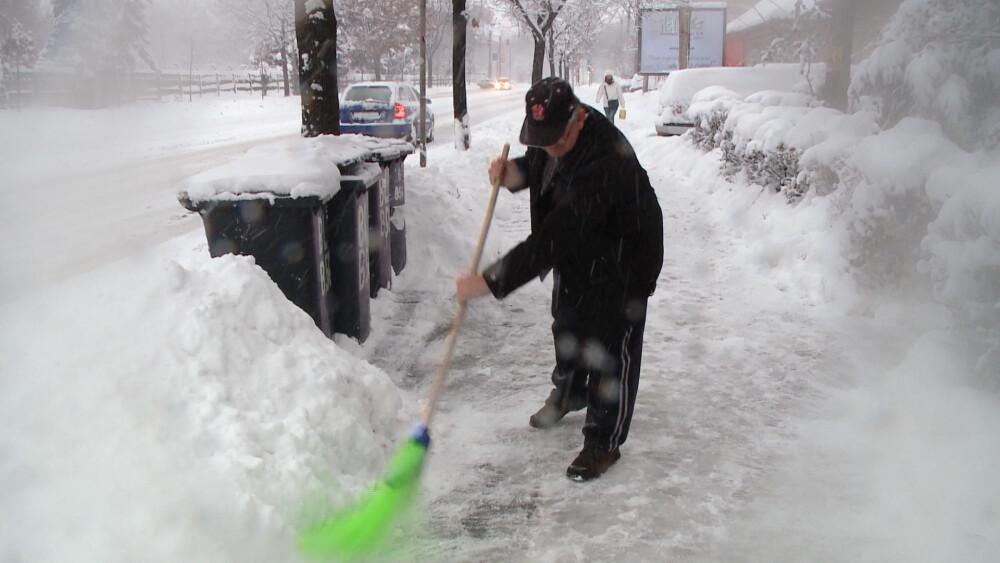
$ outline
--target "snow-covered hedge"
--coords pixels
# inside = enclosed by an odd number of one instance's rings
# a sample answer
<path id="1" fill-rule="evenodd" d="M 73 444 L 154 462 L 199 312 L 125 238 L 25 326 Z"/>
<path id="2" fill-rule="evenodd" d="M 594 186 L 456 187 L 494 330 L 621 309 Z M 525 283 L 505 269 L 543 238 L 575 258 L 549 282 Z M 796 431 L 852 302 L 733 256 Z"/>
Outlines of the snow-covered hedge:
<path id="1" fill-rule="evenodd" d="M 875 51 L 851 87 L 856 95 L 866 91 L 866 103 L 847 114 L 820 106 L 815 99 L 796 94 L 760 93 L 742 101 L 714 100 L 692 105 L 689 112 L 697 124 L 687 137 L 704 150 L 718 150 L 728 175 L 742 174 L 750 182 L 784 193 L 793 205 L 805 207 L 820 205 L 850 232 L 844 251 L 859 282 L 874 287 L 930 286 L 936 299 L 954 310 L 956 320 L 974 329 L 988 346 L 980 363 L 981 373 L 1000 382 L 1000 191 L 996 187 L 1000 172 L 1000 108 L 1000 50 L 984 48 L 964 54 L 971 60 L 945 67 L 958 53 L 935 43 L 937 36 L 925 38 L 929 47 L 905 52 L 902 46 L 914 45 L 915 28 L 930 33 L 931 23 L 916 21 L 918 15 L 938 15 L 956 3 L 943 0 L 906 0 Z M 948 16 L 954 22 L 968 22 L 971 10 L 978 6 L 980 17 L 1000 18 L 1000 7 L 972 1 Z"/>
<path id="2" fill-rule="evenodd" d="M 744 102 L 723 98 L 702 102 L 695 100 L 687 111 L 697 125 L 690 133 L 691 140 L 704 150 L 721 149 L 727 177 L 742 173 L 751 182 L 783 193 L 792 201 L 802 196 L 808 189 L 808 178 L 800 173 L 799 161 L 802 147 L 789 146 L 786 131 L 816 103 L 810 96 L 769 91 L 752 95 Z M 739 121 L 740 127 L 728 127 L 730 112 L 734 112 L 734 122 Z"/>
<path id="3" fill-rule="evenodd" d="M 871 286 L 897 286 L 930 284 L 937 299 L 952 308 L 959 319 L 980 330 L 993 349 L 991 360 L 983 359 L 982 368 L 1000 377 L 1000 190 L 996 190 L 996 178 L 1000 177 L 1000 154 L 965 151 L 946 136 L 940 123 L 920 118 L 908 117 L 889 129 L 879 130 L 871 113 L 844 114 L 824 107 L 768 105 L 766 100 L 752 99 L 742 102 L 728 101 L 696 114 L 696 127 L 687 137 L 704 150 L 718 150 L 729 175 L 742 174 L 750 182 L 784 193 L 793 204 L 806 207 L 823 200 L 848 228 L 851 237 L 845 250 L 859 282 Z"/>
<path id="4" fill-rule="evenodd" d="M 1000 147 L 1000 45 L 996 37 L 1000 22 L 1000 2 L 992 0 L 905 0 L 882 34 L 873 52 L 854 72 L 850 92 L 854 105 L 874 111 L 882 127 L 890 127 L 908 116 L 919 116 L 941 123 L 948 137 L 967 149 Z"/>

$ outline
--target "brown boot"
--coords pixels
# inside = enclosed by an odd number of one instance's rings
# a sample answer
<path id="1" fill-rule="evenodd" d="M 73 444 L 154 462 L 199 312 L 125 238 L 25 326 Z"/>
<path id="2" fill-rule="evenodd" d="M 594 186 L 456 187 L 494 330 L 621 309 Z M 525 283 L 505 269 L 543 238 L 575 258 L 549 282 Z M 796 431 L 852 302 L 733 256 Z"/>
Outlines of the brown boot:
<path id="1" fill-rule="evenodd" d="M 620 452 L 618 448 L 608 451 L 592 445 L 585 445 L 580 453 L 569 466 L 566 472 L 568 477 L 576 481 L 586 481 L 594 479 L 601 476 L 611 465 L 621 457 Z"/>
<path id="2" fill-rule="evenodd" d="M 538 411 L 529 418 L 529 423 L 531 427 L 542 429 L 549 428 L 553 426 L 563 418 L 568 412 L 580 410 L 587 406 L 586 400 L 586 396 L 572 396 L 561 399 L 556 398 L 559 394 L 558 390 L 553 389 L 545 403 Z"/>

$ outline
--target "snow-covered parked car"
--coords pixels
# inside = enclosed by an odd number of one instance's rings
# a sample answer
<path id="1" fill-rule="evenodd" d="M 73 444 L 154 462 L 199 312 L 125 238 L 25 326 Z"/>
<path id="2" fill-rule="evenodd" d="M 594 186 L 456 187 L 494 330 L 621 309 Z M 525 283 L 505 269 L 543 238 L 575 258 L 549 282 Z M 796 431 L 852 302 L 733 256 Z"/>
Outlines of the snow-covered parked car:
<path id="1" fill-rule="evenodd" d="M 625 92 L 631 92 L 641 90 L 643 86 L 643 79 L 644 77 L 640 74 L 636 73 L 632 78 L 622 84 L 622 87 Z"/>
<path id="2" fill-rule="evenodd" d="M 688 111 L 695 97 L 700 101 L 708 101 L 722 98 L 743 99 L 757 92 L 772 90 L 782 92 L 804 91 L 809 89 L 806 77 L 801 74 L 801 66 L 797 64 L 772 64 L 754 67 L 720 67 L 685 69 L 671 72 L 659 89 L 659 100 L 660 112 L 654 124 L 658 135 L 680 135 L 695 126 Z"/>
<path id="3" fill-rule="evenodd" d="M 414 141 L 418 138 L 417 130 L 420 108 L 420 97 L 416 89 L 409 84 L 401 82 L 364 82 L 351 85 L 344 93 L 340 103 L 340 128 L 342 134 L 357 134 L 385 138 L 399 138 Z M 434 140 L 434 116 L 429 106 L 430 100 L 426 98 L 426 140 L 429 142 Z"/>

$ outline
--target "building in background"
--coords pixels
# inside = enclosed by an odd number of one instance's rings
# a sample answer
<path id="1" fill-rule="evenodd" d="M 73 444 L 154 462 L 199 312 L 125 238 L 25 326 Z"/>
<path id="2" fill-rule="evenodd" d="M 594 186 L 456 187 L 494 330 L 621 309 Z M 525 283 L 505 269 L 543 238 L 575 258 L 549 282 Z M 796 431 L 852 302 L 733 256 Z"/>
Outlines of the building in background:
<path id="1" fill-rule="evenodd" d="M 796 12 L 797 0 L 761 0 L 728 22 L 726 34 L 726 66 L 751 66 L 764 61 L 766 55 L 768 62 L 798 62 L 798 54 L 793 46 L 796 38 L 811 34 L 817 37 L 811 42 L 817 47 L 818 56 L 816 62 L 820 62 L 826 57 L 825 42 L 827 35 L 822 24 L 808 21 Z M 881 29 L 897 10 L 903 0 L 856 0 L 856 11 L 853 53 L 856 62 L 871 52 L 872 45 Z M 813 10 L 819 2 L 815 0 L 802 0 L 801 9 L 805 12 Z"/>

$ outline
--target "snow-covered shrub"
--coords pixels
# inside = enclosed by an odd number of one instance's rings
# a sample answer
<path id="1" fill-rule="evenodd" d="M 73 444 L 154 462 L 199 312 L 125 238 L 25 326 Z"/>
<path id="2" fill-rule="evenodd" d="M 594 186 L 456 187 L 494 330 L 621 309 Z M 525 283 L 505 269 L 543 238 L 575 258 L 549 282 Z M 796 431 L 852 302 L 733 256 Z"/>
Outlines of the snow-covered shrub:
<path id="1" fill-rule="evenodd" d="M 1000 385 L 1000 191 L 996 188 L 1000 170 L 1000 160 L 980 163 L 970 156 L 937 170 L 927 182 L 927 190 L 931 197 L 943 202 L 939 213 L 930 225 L 921 245 L 926 257 L 921 265 L 932 281 L 936 298 L 951 307 L 959 316 L 978 331 L 988 348 L 977 366 L 980 374 L 990 378 L 996 385 Z"/>
<path id="2" fill-rule="evenodd" d="M 719 150 L 726 174 L 745 174 L 749 181 L 783 191 L 806 214 L 819 210 L 844 229 L 842 252 L 857 283 L 871 287 L 929 287 L 936 301 L 950 307 L 955 321 L 978 335 L 978 373 L 1000 390 L 1000 190 L 996 189 L 1000 168 L 1000 45 L 995 32 L 1000 28 L 1000 3 L 995 0 L 904 0 L 870 58 L 860 64 L 851 87 L 854 112 L 847 114 L 800 100 L 777 100 L 769 94 L 700 109 L 698 127 L 687 136 L 704 150 Z"/>
<path id="3" fill-rule="evenodd" d="M 795 1 L 793 17 L 788 20 L 772 17 L 767 23 L 775 35 L 771 43 L 760 55 L 761 62 L 809 62 L 818 60 L 828 49 L 829 36 L 830 9 L 827 2 L 810 0 Z"/>
<path id="4" fill-rule="evenodd" d="M 719 146 L 723 135 L 725 135 L 724 124 L 727 116 L 727 112 L 723 110 L 718 110 L 705 113 L 700 115 L 694 119 L 695 126 L 688 133 L 690 141 L 703 151 L 709 151 Z"/>
<path id="5" fill-rule="evenodd" d="M 857 283 L 871 287 L 930 286 L 937 301 L 953 309 L 957 321 L 981 334 L 984 353 L 978 365 L 982 375 L 1000 385 L 1000 272 L 1000 191 L 995 188 L 1000 172 L 1000 162 L 995 153 L 970 153 L 948 138 L 939 122 L 918 118 L 905 118 L 891 128 L 880 130 L 873 116 L 865 113 L 845 114 L 828 108 L 768 107 L 748 101 L 729 105 L 720 130 L 719 115 L 700 121 L 701 133 L 689 133 L 691 140 L 701 139 L 703 148 L 720 151 L 727 174 L 741 173 L 756 184 L 781 190 L 789 199 L 808 208 L 819 198 L 846 229 L 845 255 Z M 720 140 L 708 147 L 707 139 Z"/>
<path id="6" fill-rule="evenodd" d="M 1000 147 L 1000 45 L 996 33 L 1000 26 L 1000 3 L 995 0 L 904 0 L 897 13 L 884 30 L 871 56 L 861 63 L 853 75 L 850 93 L 853 107 L 874 110 L 884 128 L 891 127 L 907 116 L 917 116 L 938 121 L 951 139 L 965 148 Z"/>
<path id="7" fill-rule="evenodd" d="M 870 224 L 877 214 L 884 225 L 890 215 L 898 215 L 900 236 L 922 240 L 923 270 L 930 275 L 937 297 L 975 325 L 984 321 L 971 311 L 996 310 L 997 294 L 989 283 L 976 283 L 971 280 L 998 278 L 995 268 L 997 248 L 992 259 L 981 245 L 999 232 L 982 221 L 978 235 L 972 237 L 973 230 L 957 227 L 956 218 L 980 217 L 988 200 L 982 190 L 969 197 L 957 197 L 977 181 L 964 182 L 969 172 L 982 169 L 966 151 L 1000 147 L 1000 45 L 995 36 L 1000 24 L 1000 4 L 994 0 L 904 0 L 882 33 L 872 54 L 854 71 L 850 92 L 854 109 L 871 113 L 884 131 L 864 139 L 854 151 L 850 163 L 862 173 L 863 183 L 879 185 L 862 190 L 851 209 L 859 230 Z M 866 216 L 865 208 L 879 210 Z"/>
<path id="8" fill-rule="evenodd" d="M 729 178 L 741 173 L 747 181 L 785 195 L 792 204 L 812 193 L 817 197 L 832 196 L 835 210 L 847 224 L 850 232 L 848 258 L 860 283 L 871 286 L 896 283 L 914 277 L 920 256 L 920 242 L 941 204 L 931 201 L 922 188 L 932 168 L 958 150 L 929 120 L 905 121 L 889 131 L 880 132 L 869 114 L 844 114 L 836 110 L 814 106 L 813 100 L 762 93 L 741 101 L 714 101 L 710 107 L 691 106 L 697 124 L 687 137 L 704 150 L 719 149 L 725 173 Z M 914 166 L 907 160 L 916 155 L 922 165 Z M 928 142 L 927 138 L 940 141 L 943 146 Z"/>
<path id="9" fill-rule="evenodd" d="M 730 175 L 737 171 L 742 172 L 747 180 L 775 192 L 782 192 L 791 203 L 808 191 L 808 186 L 799 182 L 798 157 L 796 150 L 783 144 L 768 150 L 764 149 L 761 144 L 752 141 L 741 145 L 734 143 L 731 137 L 724 143 L 723 152 L 730 167 L 726 170 Z"/>
<path id="10" fill-rule="evenodd" d="M 702 150 L 720 149 L 726 177 L 731 178 L 740 172 L 750 182 L 784 194 L 790 202 L 801 198 L 809 189 L 807 180 L 809 176 L 801 174 L 799 163 L 800 151 L 783 140 L 782 131 L 793 123 L 786 118 L 787 112 L 804 111 L 814 102 L 812 96 L 768 91 L 752 95 L 744 102 L 737 100 L 712 100 L 710 104 L 692 104 L 689 113 L 695 121 L 695 126 L 687 137 Z"/>

